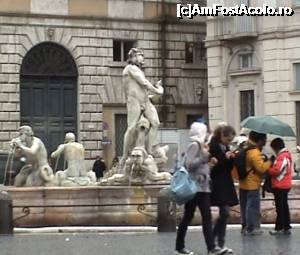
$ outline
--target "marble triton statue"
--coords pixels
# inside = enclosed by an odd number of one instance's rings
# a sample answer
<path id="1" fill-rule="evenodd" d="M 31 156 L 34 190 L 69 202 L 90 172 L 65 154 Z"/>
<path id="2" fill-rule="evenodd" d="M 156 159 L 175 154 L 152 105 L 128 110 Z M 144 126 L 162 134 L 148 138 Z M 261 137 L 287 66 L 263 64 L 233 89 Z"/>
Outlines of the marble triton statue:
<path id="1" fill-rule="evenodd" d="M 19 128 L 19 136 L 11 140 L 10 144 L 15 153 L 18 158 L 22 156 L 26 158 L 26 165 L 22 167 L 20 171 L 15 178 L 14 185 L 18 187 L 23 186 L 52 186 L 53 184 L 54 177 L 52 168 L 48 164 L 47 152 L 43 142 L 39 138 L 35 137 L 32 128 L 29 126 L 24 125 Z"/>

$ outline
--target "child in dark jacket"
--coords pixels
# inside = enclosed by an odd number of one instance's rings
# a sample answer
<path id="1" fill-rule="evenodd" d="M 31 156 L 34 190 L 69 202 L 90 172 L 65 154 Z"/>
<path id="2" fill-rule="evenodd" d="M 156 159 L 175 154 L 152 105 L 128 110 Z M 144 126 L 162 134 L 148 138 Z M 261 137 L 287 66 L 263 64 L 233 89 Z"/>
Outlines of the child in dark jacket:
<path id="1" fill-rule="evenodd" d="M 292 179 L 293 165 L 291 153 L 285 148 L 285 144 L 281 138 L 276 138 L 270 142 L 271 148 L 276 152 L 276 158 L 272 166 L 269 170 L 268 173 L 271 177 L 273 191 L 276 209 L 277 216 L 275 224 L 275 229 L 269 232 L 271 235 L 275 235 L 282 234 L 287 235 L 291 234 L 290 218 L 290 214 L 288 202 L 288 194 L 291 188 L 292 184 Z"/>

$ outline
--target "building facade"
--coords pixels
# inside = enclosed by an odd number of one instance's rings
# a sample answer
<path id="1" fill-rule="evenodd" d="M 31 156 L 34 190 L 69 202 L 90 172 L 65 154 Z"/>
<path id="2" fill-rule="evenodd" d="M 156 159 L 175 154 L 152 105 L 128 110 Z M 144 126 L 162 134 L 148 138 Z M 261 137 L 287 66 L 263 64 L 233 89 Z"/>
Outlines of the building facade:
<path id="1" fill-rule="evenodd" d="M 206 31 L 205 19 L 191 20 L 180 20 L 176 18 L 176 4 L 181 1 L 169 0 L 0 0 L 0 149 L 7 152 L 9 139 L 15 137 L 18 126 L 27 124 L 32 126 L 36 135 L 43 140 L 49 152 L 53 151 L 58 144 L 62 143 L 66 132 L 74 132 L 86 150 L 86 158 L 91 159 L 98 155 L 102 155 L 108 163 L 115 156 L 120 156 L 122 152 L 123 136 L 126 129 L 126 105 L 122 82 L 122 71 L 126 64 L 126 54 L 131 47 L 139 47 L 144 50 L 145 60 L 145 75 L 153 83 L 160 79 L 164 80 L 165 94 L 157 103 L 163 128 L 187 128 L 189 123 L 196 118 L 201 117 L 207 118 L 207 75 L 206 52 L 204 46 Z"/>
<path id="2" fill-rule="evenodd" d="M 297 139 L 291 138 L 286 139 L 290 148 L 295 148 L 296 143 L 300 143 L 300 24 L 300 1 L 294 0 L 271 0 L 267 1 L 255 0 L 237 0 L 225 1 L 207 1 L 208 7 L 216 3 L 226 6 L 245 4 L 249 6 L 263 6 L 263 4 L 274 7 L 287 6 L 292 7 L 295 13 L 291 16 L 260 16 L 210 17 L 207 21 L 207 35 L 206 42 L 208 61 L 208 84 L 209 118 L 212 125 L 216 125 L 220 121 L 227 121 L 239 130 L 241 121 L 251 115 L 269 115 L 276 116 L 291 125 L 297 134 Z"/>

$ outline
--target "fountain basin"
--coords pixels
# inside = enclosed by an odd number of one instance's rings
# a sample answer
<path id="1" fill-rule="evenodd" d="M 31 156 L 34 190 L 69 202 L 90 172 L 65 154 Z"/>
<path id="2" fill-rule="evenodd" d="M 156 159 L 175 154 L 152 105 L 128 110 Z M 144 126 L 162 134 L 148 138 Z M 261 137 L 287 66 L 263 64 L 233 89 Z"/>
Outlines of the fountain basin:
<path id="1" fill-rule="evenodd" d="M 116 225 L 153 225 L 156 223 L 157 197 L 158 192 L 162 186 L 149 186 L 106 186 L 84 187 L 9 187 L 1 188 L 6 191 L 11 195 L 13 202 L 13 218 L 15 222 L 15 226 L 25 227 L 34 226 L 63 226 L 86 225 L 105 225 L 109 226 Z M 28 213 L 30 209 L 30 213 L 25 217 L 21 217 Z"/>
<path id="2" fill-rule="evenodd" d="M 14 226 L 21 227 L 54 226 L 78 226 L 82 225 L 99 226 L 157 226 L 157 204 L 160 189 L 167 185 L 145 185 L 143 186 L 105 186 L 83 187 L 2 187 L 1 190 L 5 190 L 11 195 L 13 202 L 13 210 Z M 293 181 L 293 187 L 289 195 L 289 201 L 292 223 L 300 223 L 300 181 Z M 262 223 L 274 223 L 276 215 L 272 194 L 267 193 L 266 198 L 262 200 L 261 207 Z M 229 223 L 240 223 L 240 214 L 239 205 L 231 208 Z M 182 215 L 183 207 L 177 206 L 176 218 L 177 216 L 177 223 Z M 201 224 L 201 219 L 198 210 L 192 224 Z M 217 218 L 218 208 L 212 207 L 213 218 Z M 30 212 L 26 217 L 26 211 L 28 214 L 28 208 Z"/>

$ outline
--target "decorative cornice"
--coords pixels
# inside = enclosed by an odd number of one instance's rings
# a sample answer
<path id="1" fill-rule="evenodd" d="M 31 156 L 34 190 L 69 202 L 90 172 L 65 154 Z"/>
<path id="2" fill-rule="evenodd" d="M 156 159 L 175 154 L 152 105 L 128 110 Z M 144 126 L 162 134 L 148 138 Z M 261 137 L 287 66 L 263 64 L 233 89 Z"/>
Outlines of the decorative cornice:
<path id="1" fill-rule="evenodd" d="M 181 20 L 175 17 L 170 18 L 170 17 L 145 18 L 141 19 L 126 18 L 122 18 L 103 16 L 91 16 L 69 15 L 64 15 L 44 14 L 22 13 L 14 13 L 0 12 L 0 16 L 14 17 L 37 18 L 61 19 L 65 19 L 70 20 L 68 19 L 81 20 L 103 21 L 110 22 L 114 21 L 121 22 L 127 22 L 144 23 L 148 23 L 159 24 L 163 22 L 166 24 L 187 25 L 192 26 L 197 26 L 206 24 L 206 22 L 204 21 L 197 21 Z"/>
<path id="2" fill-rule="evenodd" d="M 218 39 L 207 38 L 205 41 L 205 47 L 208 48 L 216 47 L 221 46 L 223 45 L 222 41 Z"/>
<path id="3" fill-rule="evenodd" d="M 253 39 L 260 41 L 266 40 L 281 39 L 291 38 L 296 37 L 300 37 L 300 28 L 295 28 L 297 29 L 289 30 L 284 30 L 280 29 L 258 33 L 258 36 Z M 228 36 L 225 38 L 218 36 L 214 36 L 216 37 L 211 37 L 207 39 L 206 38 L 205 46 L 208 48 L 212 47 L 223 46 L 223 42 L 229 40 L 227 41 L 236 41 L 235 38 L 238 38 L 237 36 L 232 36 L 232 40 Z M 244 37 L 240 36 L 239 39 L 240 42 L 249 41 L 249 37 Z"/>
<path id="4" fill-rule="evenodd" d="M 258 40 L 262 40 L 277 39 L 282 39 L 296 37 L 300 37 L 300 28 L 296 28 L 298 29 L 288 30 L 276 30 L 263 32 L 259 34 Z"/>
<path id="5" fill-rule="evenodd" d="M 259 68 L 255 68 L 257 69 L 253 69 L 239 70 L 233 70 L 228 72 L 228 75 L 231 76 L 239 76 L 250 75 L 254 75 L 261 74 L 261 69 Z"/>

